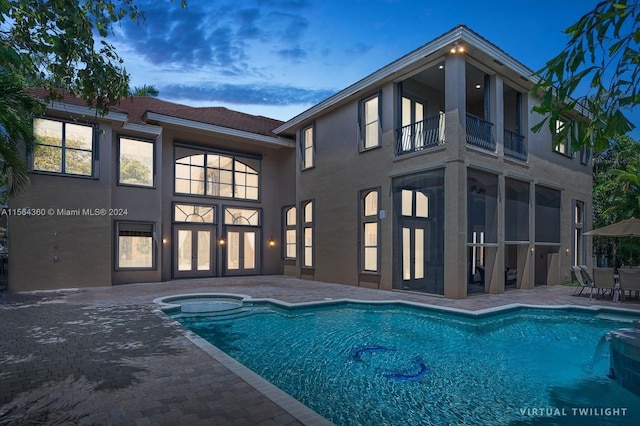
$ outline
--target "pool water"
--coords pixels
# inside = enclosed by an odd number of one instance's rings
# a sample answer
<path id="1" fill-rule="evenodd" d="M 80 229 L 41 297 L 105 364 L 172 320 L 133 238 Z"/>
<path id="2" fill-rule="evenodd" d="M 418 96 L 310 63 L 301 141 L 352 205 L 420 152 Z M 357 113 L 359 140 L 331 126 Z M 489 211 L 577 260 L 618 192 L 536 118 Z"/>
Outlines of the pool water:
<path id="1" fill-rule="evenodd" d="M 521 309 L 480 319 L 402 306 L 357 304 L 353 303 L 300 309 L 287 309 L 268 303 L 257 303 L 228 315 L 201 316 L 175 315 L 178 321 L 281 389 L 338 425 L 554 424 L 640 424 L 640 397 L 629 392 L 607 377 L 609 366 L 608 346 L 604 351 L 602 337 L 610 330 L 630 326 L 629 319 L 618 315 L 601 315 L 565 310 Z"/>

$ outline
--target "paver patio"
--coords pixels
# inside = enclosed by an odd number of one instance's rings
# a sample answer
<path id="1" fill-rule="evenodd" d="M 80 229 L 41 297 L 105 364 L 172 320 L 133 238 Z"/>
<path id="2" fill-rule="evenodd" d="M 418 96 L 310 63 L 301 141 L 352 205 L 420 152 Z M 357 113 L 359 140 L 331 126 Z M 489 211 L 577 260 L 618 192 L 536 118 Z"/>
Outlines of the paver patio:
<path id="1" fill-rule="evenodd" d="M 225 356 L 180 327 L 176 322 L 158 311 L 154 299 L 164 296 L 191 293 L 236 293 L 258 298 L 271 298 L 293 303 L 331 299 L 403 300 L 469 310 L 477 310 L 511 304 L 604 306 L 640 310 L 638 299 L 615 303 L 607 299 L 594 300 L 572 296 L 574 288 L 565 286 L 540 287 L 532 290 L 514 290 L 498 295 L 481 295 L 462 300 L 453 300 L 419 294 L 376 290 L 276 276 L 178 280 L 167 282 L 41 292 L 5 294 L 0 297 L 0 425 L 13 424 L 19 419 L 37 419 L 45 425 L 66 420 L 68 424 L 135 425 L 291 425 L 324 423 L 323 419 L 282 400 L 272 389 L 237 372 Z"/>

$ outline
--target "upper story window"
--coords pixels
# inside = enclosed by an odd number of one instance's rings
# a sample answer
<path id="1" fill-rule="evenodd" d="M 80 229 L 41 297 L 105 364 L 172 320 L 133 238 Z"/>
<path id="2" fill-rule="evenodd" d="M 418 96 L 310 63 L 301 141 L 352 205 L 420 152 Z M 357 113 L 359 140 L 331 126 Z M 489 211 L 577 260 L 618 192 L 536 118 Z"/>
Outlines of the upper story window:
<path id="1" fill-rule="evenodd" d="M 123 137 L 120 137 L 119 142 L 118 184 L 120 184 L 150 187 L 154 187 L 154 146 L 153 142 Z"/>
<path id="2" fill-rule="evenodd" d="M 365 150 L 380 146 L 380 120 L 379 99 L 379 95 L 377 94 L 361 101 L 360 108 L 360 116 L 359 120 L 362 144 L 361 147 Z"/>
<path id="3" fill-rule="evenodd" d="M 570 151 L 569 136 L 569 129 L 565 129 L 566 122 L 562 120 L 556 120 L 555 127 L 555 131 L 556 135 L 563 133 L 566 133 L 566 137 L 558 144 L 553 146 L 553 150 L 564 155 L 569 156 L 571 155 Z"/>
<path id="4" fill-rule="evenodd" d="M 260 159 L 211 152 L 183 147 L 177 147 L 175 153 L 175 193 L 215 197 L 254 200 L 259 200 Z"/>
<path id="5" fill-rule="evenodd" d="M 94 150 L 94 126 L 78 124 L 47 119 L 34 119 L 34 133 L 36 138 L 33 156 L 33 170 L 63 174 L 83 176 L 93 176 Z"/>
<path id="6" fill-rule="evenodd" d="M 315 166 L 315 132 L 314 125 L 312 125 L 303 129 L 302 130 L 300 136 L 301 160 L 302 160 L 302 170 L 311 168 Z"/>

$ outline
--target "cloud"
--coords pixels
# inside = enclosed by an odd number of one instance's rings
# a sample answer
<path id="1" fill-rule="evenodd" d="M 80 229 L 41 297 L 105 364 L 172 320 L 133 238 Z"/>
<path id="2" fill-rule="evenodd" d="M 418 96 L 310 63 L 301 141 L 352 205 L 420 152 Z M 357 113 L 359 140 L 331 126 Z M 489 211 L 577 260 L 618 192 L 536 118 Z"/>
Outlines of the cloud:
<path id="1" fill-rule="evenodd" d="M 349 48 L 345 49 L 345 53 L 349 56 L 358 56 L 363 55 L 369 52 L 373 47 L 372 45 L 363 43 L 358 43 L 353 46 Z"/>
<path id="2" fill-rule="evenodd" d="M 158 87 L 162 99 L 191 99 L 195 101 L 202 101 L 221 102 L 243 105 L 272 105 L 281 106 L 301 104 L 315 104 L 335 93 L 334 91 L 309 89 L 288 86 L 248 84 L 237 85 L 231 84 L 191 85 L 169 84 Z"/>
<path id="3" fill-rule="evenodd" d="M 189 2 L 187 8 L 181 9 L 179 2 L 149 2 L 141 5 L 145 13 L 145 22 L 139 25 L 124 21 L 117 31 L 116 41 L 138 57 L 157 66 L 186 70 L 195 68 L 210 69 L 219 74 L 228 76 L 249 73 L 256 58 L 250 57 L 253 52 L 276 51 L 281 59 L 296 62 L 305 57 L 307 53 L 299 47 L 303 38 L 309 27 L 309 20 L 300 13 L 310 6 L 306 1 L 300 0 L 273 1 L 255 0 L 248 8 L 245 2 L 225 4 L 221 2 Z"/>
<path id="4" fill-rule="evenodd" d="M 303 59 L 307 56 L 307 52 L 299 47 L 297 47 L 290 49 L 281 49 L 277 52 L 280 57 L 284 59 L 288 59 L 294 62 L 297 62 Z"/>

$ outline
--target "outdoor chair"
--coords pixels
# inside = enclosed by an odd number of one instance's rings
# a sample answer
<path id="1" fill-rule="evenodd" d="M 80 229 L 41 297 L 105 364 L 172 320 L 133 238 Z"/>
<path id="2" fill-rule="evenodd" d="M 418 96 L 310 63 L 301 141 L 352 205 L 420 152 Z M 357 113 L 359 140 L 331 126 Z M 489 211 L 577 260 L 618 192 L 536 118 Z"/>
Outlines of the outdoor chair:
<path id="1" fill-rule="evenodd" d="M 590 300 L 592 296 L 594 288 L 594 281 L 586 265 L 581 265 L 579 266 L 581 274 L 586 285 L 591 288 L 590 295 Z"/>
<path id="2" fill-rule="evenodd" d="M 601 293 L 604 297 L 608 290 L 613 298 L 615 287 L 614 268 L 599 268 L 597 267 L 593 269 L 593 277 L 594 287 L 596 291 L 596 299 Z"/>
<path id="3" fill-rule="evenodd" d="M 634 291 L 637 298 L 640 294 L 640 269 L 633 269 L 621 268 L 618 270 L 620 286 L 624 297 L 626 291 L 629 291 L 629 296 L 631 296 Z"/>
<path id="4" fill-rule="evenodd" d="M 586 282 L 580 266 L 572 266 L 571 268 L 579 284 L 576 288 L 573 295 L 581 295 L 582 291 L 586 288 L 589 288 L 591 292 L 592 290 L 592 284 Z M 577 291 L 580 290 L 579 292 Z"/>

